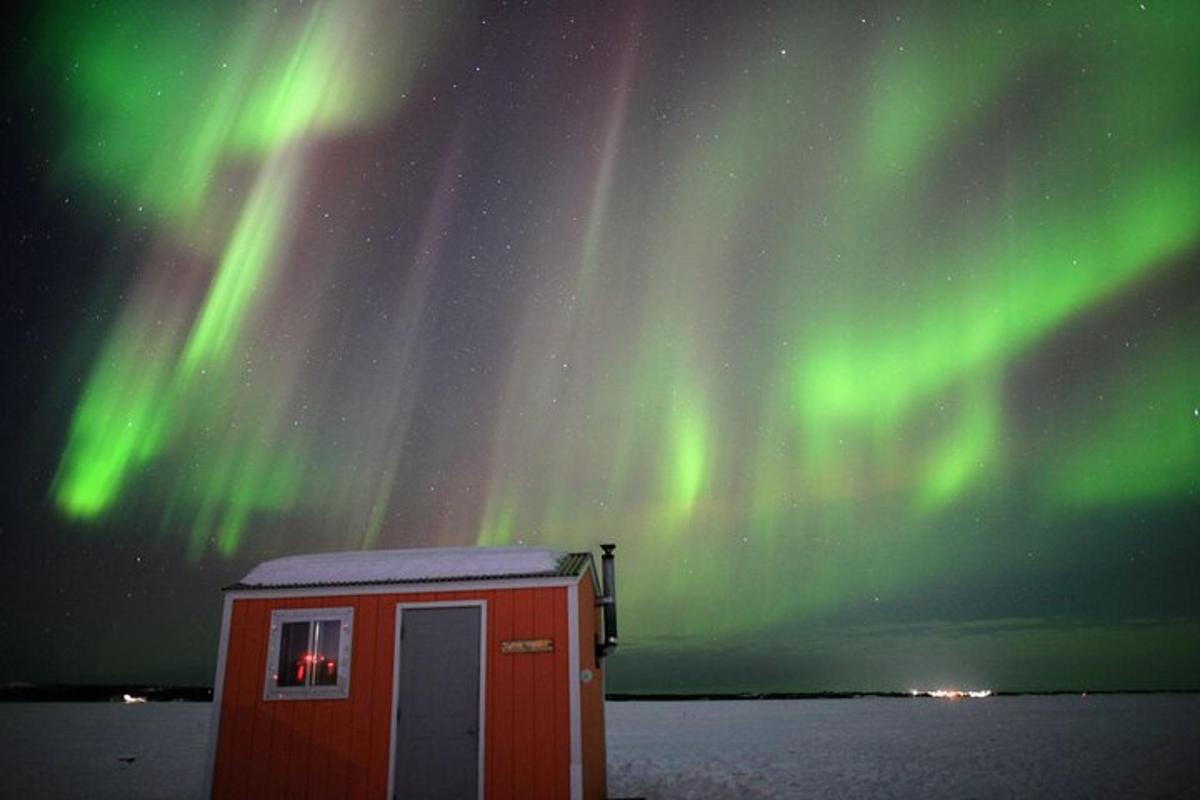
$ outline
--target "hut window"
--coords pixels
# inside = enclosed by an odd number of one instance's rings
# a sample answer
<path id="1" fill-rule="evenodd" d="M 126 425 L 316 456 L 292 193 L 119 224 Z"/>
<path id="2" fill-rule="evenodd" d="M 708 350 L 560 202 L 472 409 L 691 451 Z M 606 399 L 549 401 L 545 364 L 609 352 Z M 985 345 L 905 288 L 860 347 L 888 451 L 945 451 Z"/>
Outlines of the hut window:
<path id="1" fill-rule="evenodd" d="M 353 616 L 353 608 L 278 609 L 272 612 L 264 694 L 266 699 L 321 699 L 348 697 Z"/>

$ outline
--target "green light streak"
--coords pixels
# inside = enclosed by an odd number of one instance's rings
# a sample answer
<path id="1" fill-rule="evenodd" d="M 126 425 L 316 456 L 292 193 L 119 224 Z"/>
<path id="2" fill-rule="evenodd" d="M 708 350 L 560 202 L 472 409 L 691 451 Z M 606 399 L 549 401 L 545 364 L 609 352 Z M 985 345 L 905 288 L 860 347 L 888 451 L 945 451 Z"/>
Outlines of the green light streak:
<path id="1" fill-rule="evenodd" d="M 62 105 L 69 123 L 60 167 L 67 176 L 87 176 L 99 191 L 142 211 L 145 205 L 170 227 L 157 249 L 169 251 L 175 234 L 200 243 L 201 251 L 222 253 L 202 303 L 192 303 L 178 288 L 137 290 L 88 377 L 51 492 L 58 509 L 75 519 L 95 519 L 115 508 L 143 469 L 155 463 L 159 482 L 173 482 L 170 518 L 191 520 L 193 557 L 212 544 L 224 555 L 235 553 L 252 513 L 284 511 L 303 498 L 303 451 L 283 429 L 261 432 L 249 443 L 234 429 L 222 431 L 229 421 L 257 413 L 260 426 L 289 404 L 289 380 L 281 380 L 273 397 L 252 396 L 243 371 L 276 290 L 281 255 L 289 245 L 294 207 L 310 139 L 364 126 L 394 110 L 448 21 L 440 11 L 350 2 L 242 11 L 231 21 L 226 9 L 188 5 L 167 10 L 136 2 L 96 7 L 59 5 L 45 14 L 40 56 L 45 64 L 70 64 L 61 81 Z M 223 209 L 239 196 L 248 168 L 253 168 L 249 194 L 230 227 Z M 377 537 L 383 506 L 369 521 L 368 540 Z M 151 264 L 149 285 L 164 284 L 158 264 Z"/>
<path id="2" fill-rule="evenodd" d="M 294 171 L 294 156 L 265 171 L 240 220 L 207 299 L 180 355 L 176 355 L 178 343 L 156 326 L 149 345 L 142 341 L 142 327 L 135 314 L 118 332 L 93 371 L 73 420 L 61 466 L 52 491 L 60 508 L 71 517 L 95 518 L 119 498 L 134 469 L 158 456 L 167 440 L 199 412 L 192 407 L 193 379 L 204 365 L 219 365 L 232 346 L 266 275 L 292 183 L 283 173 Z"/>
<path id="3" fill-rule="evenodd" d="M 213 66 L 205 54 L 206 43 L 215 36 L 198 6 L 188 5 L 174 9 L 179 26 L 161 24 L 138 3 L 124 3 L 100 11 L 57 3 L 44 24 L 43 61 L 62 71 L 63 104 L 74 121 L 60 165 L 69 173 L 82 173 L 121 193 L 131 192 L 130 203 L 169 210 L 196 206 L 203 195 L 219 146 L 210 138 L 199 138 L 190 126 L 198 119 L 193 109 L 206 104 L 206 78 Z"/>
<path id="4" fill-rule="evenodd" d="M 214 184 L 230 159 L 262 156 L 304 137 L 329 135 L 368 125 L 394 109 L 436 37 L 436 11 L 349 0 L 337 3 L 300 5 L 290 9 L 244 9 L 232 24 L 224 7 L 193 4 L 167 8 L 139 2 L 107 4 L 103 7 L 55 4 L 42 23 L 41 61 L 55 70 L 67 64 L 61 80 L 62 104 L 71 124 L 60 168 L 69 175 L 86 175 L 133 206 L 147 206 L 176 221 L 191 221 L 213 201 Z M 362 15 L 375 16 L 375 25 L 361 25 Z"/>
<path id="5" fill-rule="evenodd" d="M 231 556 L 237 551 L 248 523 L 254 513 L 283 512 L 292 508 L 300 493 L 302 485 L 302 462 L 297 453 L 284 449 L 278 450 L 266 439 L 250 440 L 228 446 L 212 463 L 206 463 L 196 472 L 195 523 L 192 529 L 190 554 L 197 558 L 206 548 L 210 539 L 215 541 L 217 551 L 224 556 Z"/>
<path id="6" fill-rule="evenodd" d="M 972 7 L 936 20 L 917 20 L 898 25 L 881 44 L 879 61 L 873 72 L 864 126 L 863 178 L 870 183 L 892 184 L 926 165 L 978 106 L 988 103 L 1026 62 L 1012 58 L 1011 32 L 1005 32 L 1005 21 L 983 8 Z M 949 49 L 945 42 L 971 41 L 971 47 Z"/>
<path id="7" fill-rule="evenodd" d="M 958 419 L 951 427 L 945 441 L 931 453 L 930 461 L 925 468 L 921 487 L 918 494 L 918 503 L 925 511 L 947 504 L 969 488 L 986 473 L 990 460 L 994 458 L 1001 432 L 1001 417 L 996 389 L 990 382 L 970 386 Z"/>
<path id="8" fill-rule="evenodd" d="M 482 546 L 527 542 L 579 549 L 616 538 L 629 565 L 621 600 L 640 637 L 708 637 L 920 602 L 923 591 L 1020 564 L 1013 541 L 1043 536 L 1046 552 L 1078 543 L 1062 531 L 1094 509 L 1120 504 L 1189 502 L 1196 489 L 1195 362 L 1180 345 L 1145 374 L 1123 366 L 1103 405 L 1076 426 L 1069 403 L 1045 396 L 1050 454 L 1038 452 L 1014 417 L 1026 407 L 1009 380 L 1028 364 L 1055 361 L 1054 334 L 1104 323 L 1106 310 L 1192 266 L 1200 235 L 1200 151 L 1195 108 L 1196 11 L 1182 6 L 1140 16 L 1109 9 L 1082 25 L 1079 7 L 1016 14 L 1001 6 L 879 19 L 859 30 L 831 11 L 826 29 L 793 11 L 754 46 L 715 52 L 684 81 L 660 71 L 654 36 L 614 60 L 598 101 L 581 96 L 579 121 L 559 108 L 544 164 L 525 142 L 497 135 L 480 156 L 465 122 L 447 164 L 529 163 L 536 195 L 507 197 L 504 211 L 470 230 L 484 244 L 503 227 L 506 250 L 489 266 L 510 271 L 497 307 L 521 309 L 519 320 L 495 320 L 505 339 L 485 345 L 501 396 L 449 403 L 491 437 L 466 457 L 454 432 L 427 444 L 408 430 L 440 387 L 423 384 L 447 350 L 422 303 L 455 287 L 432 253 L 441 241 L 457 256 L 468 246 L 456 203 L 431 211 L 401 303 L 383 307 L 406 324 L 360 324 L 328 286 L 364 288 L 373 268 L 345 254 L 364 231 L 352 220 L 327 254 L 304 253 L 293 234 L 312 201 L 360 189 L 350 174 L 335 189 L 304 183 L 329 136 L 362 132 L 352 145 L 391 159 L 393 117 L 429 47 L 440 10 L 388 14 L 386 5 L 345 3 L 225 16 L 189 5 L 179 27 L 138 5 L 82 15 L 78 29 L 58 14 L 56 51 L 81 65 L 64 83 L 65 173 L 83 176 L 105 201 L 162 212 L 161 248 L 198 246 L 212 272 L 177 306 L 153 296 L 129 302 L 86 381 L 52 492 L 63 515 L 83 520 L 169 508 L 163 530 L 187 530 L 190 557 L 243 551 L 255 529 L 327 531 L 331 547 L 409 543 L 408 521 L 431 522 L 420 536 L 456 544 L 472 531 Z M 1012 485 L 1042 476 L 1027 513 L 1045 524 L 1030 534 Z M 335 369 L 320 361 L 331 330 L 346 338 Z M 457 165 L 447 169 L 445 198 L 460 192 Z"/>
<path id="9" fill-rule="evenodd" d="M 1170 347 L 1148 356 L 1139 356 L 1132 368 L 1136 379 L 1114 387 L 1115 396 L 1099 395 L 1094 412 L 1099 418 L 1074 434 L 1073 440 L 1048 467 L 1045 485 L 1053 502 L 1072 507 L 1116 506 L 1166 502 L 1193 495 L 1200 489 L 1200 361 L 1194 348 L 1182 353 Z M 1195 342 L 1196 332 L 1191 330 L 1183 339 Z"/>
<path id="10" fill-rule="evenodd" d="M 186 375 L 204 363 L 221 360 L 226 357 L 255 302 L 269 292 L 272 267 L 276 259 L 296 182 L 299 154 L 291 151 L 282 151 L 265 166 L 237 223 L 212 285 L 182 356 L 181 368 Z"/>
<path id="11" fill-rule="evenodd" d="M 507 499 L 503 501 L 496 500 L 483 516 L 483 524 L 477 538 L 477 543 L 481 546 L 495 546 L 511 544 L 514 540 L 514 521 L 516 509 L 511 501 Z"/>
<path id="12" fill-rule="evenodd" d="M 672 517 L 680 521 L 686 520 L 691 513 L 702 491 L 707 470 L 707 454 L 706 427 L 703 415 L 695 407 L 696 400 L 686 400 L 678 404 L 673 413 L 672 436 L 673 442 L 669 484 L 664 493 L 667 498 Z"/>
<path id="13" fill-rule="evenodd" d="M 169 338 L 164 336 L 158 343 L 144 341 L 133 331 L 126 329 L 114 333 L 100 358 L 71 422 L 68 440 L 51 490 L 60 509 L 69 516 L 85 519 L 97 517 L 113 503 L 134 471 L 150 462 L 163 447 L 170 424 L 171 369 L 162 351 L 169 350 Z"/>
<path id="14" fill-rule="evenodd" d="M 1200 198 L 1193 188 L 1200 179 L 1196 152 L 1191 151 L 1151 168 L 1112 205 L 1076 205 L 1077 198 L 1069 198 L 1062 208 L 1045 210 L 1049 222 L 1030 226 L 1016 243 L 1004 234 L 973 252 L 940 258 L 930 272 L 936 276 L 964 274 L 980 276 L 963 291 L 935 280 L 914 293 L 919 299 L 913 306 L 930 311 L 906 323 L 829 320 L 827 329 L 813 332 L 811 349 L 797 370 L 796 401 L 811 425 L 841 418 L 894 420 L 916 401 L 967 371 L 1012 356 L 1068 318 L 1123 287 L 1141 273 L 1165 263 L 1197 241 Z"/>
<path id="15" fill-rule="evenodd" d="M 1011 493 L 1028 471 L 1028 444 L 1008 414 L 1023 408 L 1009 380 L 1013 367 L 1043 357 L 1042 347 L 1067 326 L 1085 326 L 1105 308 L 1176 269 L 1200 244 L 1200 162 L 1195 116 L 1194 46 L 1191 9 L 1136 16 L 1122 9 L 1081 25 L 1077 8 L 1022 14 L 996 6 L 950 15 L 906 13 L 902 24 L 878 19 L 874 57 L 851 76 L 828 67 L 837 57 L 805 27 L 783 28 L 786 59 L 774 42 L 678 100 L 687 122 L 663 124 L 652 167 L 628 154 L 591 187 L 594 208 L 584 231 L 586 265 L 603 265 L 603 280 L 566 282 L 574 291 L 569 309 L 546 302 L 555 292 L 534 284 L 508 376 L 480 544 L 528 537 L 572 547 L 629 531 L 622 545 L 629 562 L 662 565 L 651 580 L 625 585 L 623 601 L 644 626 L 642 635 L 718 634 L 833 614 L 841 608 L 918 596 L 923 586 L 963 580 L 1006 560 L 1012 531 L 976 528 L 987 514 L 1019 519 Z M 1052 499 L 1028 512 L 1062 525 L 1065 506 Z M 559 252 L 521 254 L 530 263 L 558 263 Z M 1165 496 L 1178 498 L 1189 487 L 1162 479 Z M 605 290 L 614 285 L 637 287 L 633 301 Z M 1164 445 L 1162 458 L 1190 463 Z M 605 216 L 594 213 L 601 192 Z"/>
<path id="16" fill-rule="evenodd" d="M 378 114 L 379 98 L 373 96 L 375 83 L 362 69 L 354 49 L 364 43 L 354 42 L 349 32 L 355 25 L 346 6 L 316 5 L 304 23 L 274 36 L 275 47 L 267 52 L 260 79 L 252 80 L 245 88 L 245 99 L 238 115 L 229 128 L 234 149 L 245 152 L 264 153 L 311 132 L 325 133 L 338 131 L 353 124 L 362 124 Z M 393 45 L 403 47 L 403 41 Z"/>

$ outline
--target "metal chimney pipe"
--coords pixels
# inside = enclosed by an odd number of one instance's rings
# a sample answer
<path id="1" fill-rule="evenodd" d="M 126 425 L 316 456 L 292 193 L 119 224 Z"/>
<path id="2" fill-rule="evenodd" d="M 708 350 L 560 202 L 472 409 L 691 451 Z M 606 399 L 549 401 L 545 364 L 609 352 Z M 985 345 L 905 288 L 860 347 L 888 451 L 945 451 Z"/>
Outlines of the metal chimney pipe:
<path id="1" fill-rule="evenodd" d="M 614 556 L 615 544 L 602 544 L 601 548 L 603 552 L 602 558 L 603 596 L 597 600 L 598 604 L 603 606 L 604 630 L 603 644 L 598 648 L 598 656 L 603 658 L 617 648 L 618 638 Z"/>

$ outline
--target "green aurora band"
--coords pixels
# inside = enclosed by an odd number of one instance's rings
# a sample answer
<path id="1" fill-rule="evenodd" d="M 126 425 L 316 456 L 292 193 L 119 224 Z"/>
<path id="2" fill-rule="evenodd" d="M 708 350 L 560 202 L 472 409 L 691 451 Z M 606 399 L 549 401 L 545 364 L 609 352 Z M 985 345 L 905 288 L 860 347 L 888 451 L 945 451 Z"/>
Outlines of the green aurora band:
<path id="1" fill-rule="evenodd" d="M 242 418 L 261 419 L 275 403 L 233 387 L 245 365 L 231 362 L 235 344 L 245 344 L 244 328 L 269 297 L 288 238 L 292 199 L 300 192 L 307 141 L 370 123 L 397 101 L 426 43 L 405 47 L 404 38 L 379 40 L 386 31 L 417 37 L 430 21 L 357 2 L 317 5 L 286 15 L 248 11 L 228 49 L 215 43 L 228 10 L 210 9 L 206 17 L 190 5 L 178 11 L 196 16 L 181 22 L 137 4 L 100 10 L 62 7 L 47 23 L 47 53 L 72 65 L 63 80 L 65 103 L 74 113 L 74 136 L 63 157 L 63 171 L 88 173 L 141 210 L 148 204 L 170 220 L 188 246 L 207 247 L 222 224 L 220 182 L 225 161 L 257 156 L 257 175 L 229 231 L 210 284 L 195 314 L 169 296 L 179 290 L 166 286 L 130 306 L 106 345 L 81 398 L 52 493 L 63 512 L 77 518 L 96 518 L 117 502 L 138 468 L 146 468 L 169 446 L 200 433 L 209 439 L 219 416 L 239 404 Z M 235 424 L 222 443 L 201 449 L 181 475 L 169 509 L 187 501 L 193 530 L 191 553 L 199 554 L 210 540 L 225 554 L 234 553 L 251 512 L 288 509 L 298 496 L 301 482 L 294 443 L 259 432 L 260 442 L 248 441 Z M 363 56 L 385 43 L 395 57 L 369 62 Z M 376 11 L 393 24 L 374 27 L 363 23 Z M 169 332 L 158 314 L 170 310 Z"/>
<path id="2" fill-rule="evenodd" d="M 99 9 L 72 3 L 57 4 L 43 24 L 43 62 L 68 67 L 61 83 L 71 131 L 60 168 L 68 175 L 88 176 L 133 205 L 146 205 L 167 216 L 189 218 L 203 210 L 220 192 L 221 171 L 237 160 L 260 158 L 293 141 L 312 135 L 330 135 L 368 125 L 392 110 L 433 38 L 429 19 L 411 11 L 401 12 L 367 0 L 344 0 L 288 12 L 229 4 L 186 4 L 169 9 L 138 2 L 110 3 Z M 387 51 L 388 57 L 370 58 L 374 50 Z M 378 16 L 377 26 L 365 21 Z"/>
<path id="3" fill-rule="evenodd" d="M 833 609 L 855 597 L 893 592 L 937 576 L 938 531 L 959 504 L 1003 502 L 1005 475 L 1024 469 L 1005 429 L 1005 370 L 1058 330 L 1194 250 L 1200 230 L 1200 150 L 1191 113 L 1197 86 L 1171 78 L 1194 69 L 1194 29 L 1162 17 L 1142 24 L 1125 12 L 1100 23 L 1081 44 L 1074 35 L 1072 14 L 1037 19 L 967 18 L 908 21 L 901 44 L 885 39 L 869 76 L 860 156 L 821 130 L 853 125 L 805 82 L 776 77 L 778 63 L 737 71 L 702 136 L 666 149 L 681 154 L 668 187 L 640 187 L 659 201 L 647 214 L 662 223 L 642 254 L 628 254 L 629 232 L 609 231 L 608 280 L 639 286 L 641 306 L 595 293 L 597 308 L 563 311 L 551 331 L 536 313 L 519 344 L 504 420 L 523 419 L 503 437 L 482 542 L 500 543 L 536 537 L 581 545 L 632 530 L 633 563 L 682 562 L 681 568 L 623 590 L 634 609 L 667 608 L 644 616 L 648 635 L 666 634 L 686 618 L 691 630 L 729 633 Z M 1156 406 L 1173 420 L 1167 461 L 1146 457 L 1129 476 L 1108 445 L 1109 484 L 1161 486 L 1160 501 L 1183 497 L 1196 488 L 1197 472 L 1185 468 L 1200 450 L 1193 414 L 1195 383 L 1179 362 L 1172 362 L 1175 403 Z M 955 136 L 1005 160 L 993 191 L 971 191 L 963 209 L 946 209 L 934 220 L 915 198 L 935 196 L 955 166 L 942 155 Z M 1043 112 L 1036 137 L 1011 131 L 1026 102 L 1020 84 L 1033 78 L 1051 87 L 1055 109 Z M 804 63 L 794 72 L 837 85 L 819 41 L 785 54 Z M 751 272 L 777 279 L 752 313 L 771 323 L 749 323 L 737 303 Z M 1109 418 L 1093 435 L 1124 426 L 1132 439 L 1147 428 L 1130 399 L 1129 419 Z M 1094 48 L 1110 36 L 1121 44 L 1099 68 Z M 615 345 L 611 319 L 642 320 Z M 1048 486 L 1064 482 L 1054 461 L 1038 465 Z M 738 348 L 746 324 L 756 324 L 752 348 Z M 956 548 L 991 550 L 963 539 Z M 536 466 L 515 477 L 511 464 Z M 633 511 L 596 512 L 599 504 Z"/>
<path id="4" fill-rule="evenodd" d="M 85 523 L 154 508 L 168 531 L 187 531 L 189 558 L 237 555 L 253 528 L 283 529 L 300 517 L 327 525 L 329 547 L 371 547 L 380 542 L 543 543 L 584 549 L 614 538 L 630 566 L 621 597 L 643 643 L 674 635 L 704 638 L 824 619 L 862 603 L 918 597 L 929 583 L 967 581 L 986 570 L 1026 570 L 1027 523 L 1073 531 L 1108 506 L 1193 504 L 1200 484 L 1200 371 L 1195 324 L 1143 324 L 1138 351 L 1114 354 L 1115 371 L 1043 399 L 1055 423 L 1035 437 L 1013 414 L 1033 402 L 1017 381 L 1057 338 L 1089 326 L 1126 298 L 1195 269 L 1200 233 L 1199 7 L 1187 3 L 1086 6 L 1015 10 L 1004 4 L 909 13 L 868 28 L 856 18 L 823 20 L 863 52 L 853 70 L 819 26 L 798 12 L 739 34 L 760 41 L 757 60 L 715 56 L 685 82 L 661 87 L 644 74 L 654 38 L 615 57 L 589 116 L 595 146 L 567 148 L 539 167 L 539 196 L 527 214 L 563 220 L 551 236 L 515 237 L 511 258 L 532 267 L 513 292 L 517 315 L 496 396 L 487 399 L 486 475 L 460 484 L 405 472 L 415 393 L 428 364 L 423 347 L 439 234 L 422 235 L 410 284 L 388 299 L 396 321 L 362 358 L 384 364 L 354 384 L 351 401 L 304 353 L 322 334 L 323 297 L 289 287 L 352 281 L 353 262 L 338 252 L 301 253 L 298 218 L 318 145 L 395 123 L 421 66 L 469 23 L 364 3 L 316 4 L 285 18 L 180 7 L 185 24 L 143 7 L 55 12 L 46 23 L 46 57 L 72 65 L 60 81 L 68 122 L 60 174 L 102 198 L 155 211 L 157 237 L 144 271 L 103 344 L 79 397 L 51 493 L 61 514 Z M 402 476 L 449 493 L 430 527 L 415 538 L 389 524 L 398 508 L 429 501 L 393 495 Z M 448 177 L 412 225 L 455 235 Z M 207 265 L 176 277 L 180 249 Z M 686 112 L 657 117 L 662 95 Z M 521 147 L 501 140 L 498 159 Z"/>

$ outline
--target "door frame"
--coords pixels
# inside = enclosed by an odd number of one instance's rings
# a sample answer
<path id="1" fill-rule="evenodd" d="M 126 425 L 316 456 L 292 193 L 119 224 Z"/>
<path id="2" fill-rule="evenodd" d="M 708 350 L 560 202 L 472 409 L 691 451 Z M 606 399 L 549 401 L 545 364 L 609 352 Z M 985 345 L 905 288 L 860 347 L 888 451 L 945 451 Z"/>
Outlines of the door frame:
<path id="1" fill-rule="evenodd" d="M 396 604 L 394 628 L 394 655 L 389 747 L 388 791 L 387 798 L 391 800 L 395 790 L 395 773 L 396 761 L 397 713 L 400 696 L 401 634 L 403 614 L 406 609 L 417 610 L 454 607 L 476 607 L 480 609 L 479 646 L 479 696 L 478 703 L 479 725 L 478 752 L 478 799 L 483 800 L 485 791 L 486 712 L 487 638 L 487 601 L 483 599 L 475 600 L 414 602 L 400 602 Z"/>

